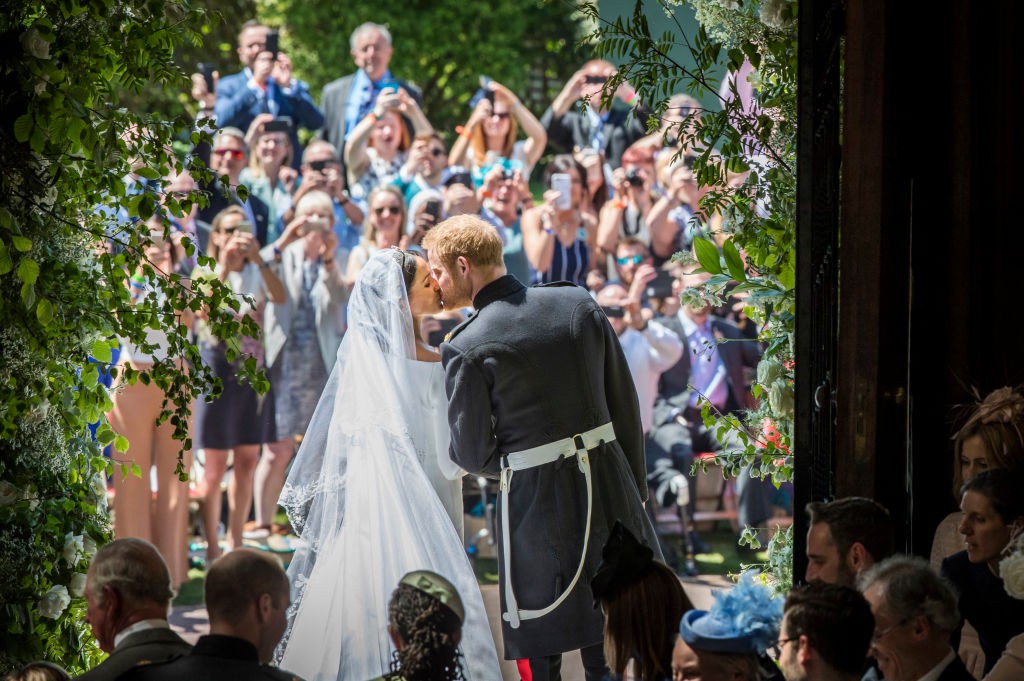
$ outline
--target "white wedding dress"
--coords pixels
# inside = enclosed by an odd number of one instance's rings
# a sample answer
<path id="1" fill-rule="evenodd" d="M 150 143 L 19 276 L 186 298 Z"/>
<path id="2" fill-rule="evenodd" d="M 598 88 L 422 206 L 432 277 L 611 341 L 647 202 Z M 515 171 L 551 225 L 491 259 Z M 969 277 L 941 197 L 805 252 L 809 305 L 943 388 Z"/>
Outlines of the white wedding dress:
<path id="1" fill-rule="evenodd" d="M 296 552 L 288 571 L 293 587 L 288 629 L 277 652 L 280 667 L 309 681 L 367 681 L 388 672 L 393 648 L 387 633 L 387 604 L 401 577 L 409 571 L 428 568 L 448 578 L 458 588 L 466 613 L 461 646 L 465 676 L 470 681 L 494 681 L 502 676 L 475 574 L 463 547 L 462 532 L 461 470 L 448 459 L 447 408 L 441 364 L 415 361 L 411 320 L 401 270 L 387 250 L 371 257 L 355 286 L 349 304 L 349 325 L 336 365 L 290 472 L 280 501 L 305 545 Z"/>

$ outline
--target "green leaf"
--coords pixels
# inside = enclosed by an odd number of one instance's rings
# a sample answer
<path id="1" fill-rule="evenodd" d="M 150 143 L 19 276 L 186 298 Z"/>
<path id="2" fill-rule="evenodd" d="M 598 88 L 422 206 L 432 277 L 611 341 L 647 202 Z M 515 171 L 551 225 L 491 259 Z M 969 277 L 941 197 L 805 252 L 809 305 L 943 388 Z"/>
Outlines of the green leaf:
<path id="1" fill-rule="evenodd" d="M 148 180 L 157 180 L 161 178 L 161 173 L 156 170 L 152 168 L 147 166 L 143 166 L 143 167 L 136 169 L 135 173 L 144 178 Z"/>
<path id="2" fill-rule="evenodd" d="M 116 436 L 108 424 L 102 423 L 97 429 L 96 434 L 96 438 L 99 443 L 104 446 L 108 445 L 114 441 Z"/>
<path id="3" fill-rule="evenodd" d="M 29 238 L 19 235 L 12 235 L 12 243 L 15 249 L 20 252 L 28 252 L 32 246 L 32 242 Z"/>
<path id="4" fill-rule="evenodd" d="M 5 242 L 0 238 L 0 275 L 4 275 L 10 272 L 13 268 L 13 263 L 9 251 Z"/>
<path id="5" fill-rule="evenodd" d="M 24 284 L 33 285 L 37 282 L 40 269 L 38 264 L 35 260 L 26 257 L 21 259 L 19 264 L 17 273 L 18 277 Z"/>
<path id="6" fill-rule="evenodd" d="M 108 341 L 103 339 L 97 339 L 92 344 L 90 354 L 96 361 L 103 363 L 108 363 L 112 361 L 111 347 Z"/>
<path id="7" fill-rule="evenodd" d="M 732 239 L 728 239 L 723 244 L 722 250 L 729 273 L 736 281 L 741 282 L 746 281 L 746 275 L 742 258 Z"/>
<path id="8" fill-rule="evenodd" d="M 705 238 L 699 236 L 694 238 L 694 249 L 698 261 L 704 270 L 712 274 L 721 274 L 722 272 L 718 248 L 713 242 Z"/>
<path id="9" fill-rule="evenodd" d="M 113 446 L 116 451 L 123 453 L 128 451 L 130 444 L 127 438 L 121 435 L 114 437 Z M 133 474 L 137 466 L 133 463 Z M 141 475 L 140 471 L 139 475 Z"/>
<path id="10" fill-rule="evenodd" d="M 32 309 L 36 301 L 36 294 L 34 285 L 27 283 L 23 283 L 20 293 L 22 301 L 26 309 Z"/>
<path id="11" fill-rule="evenodd" d="M 39 301 L 36 310 L 37 318 L 42 325 L 47 326 L 53 321 L 54 315 L 54 307 L 52 302 L 48 298 L 42 297 Z"/>
<path id="12" fill-rule="evenodd" d="M 29 140 L 34 124 L 31 116 L 26 113 L 16 119 L 13 127 L 16 140 L 20 143 L 24 143 Z"/>

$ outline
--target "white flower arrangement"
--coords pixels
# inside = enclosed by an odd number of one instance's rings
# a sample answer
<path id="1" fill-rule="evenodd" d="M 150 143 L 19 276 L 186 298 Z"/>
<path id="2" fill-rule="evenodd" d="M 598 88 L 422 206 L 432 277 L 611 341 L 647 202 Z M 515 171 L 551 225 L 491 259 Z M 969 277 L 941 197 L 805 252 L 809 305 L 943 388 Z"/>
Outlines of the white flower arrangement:
<path id="1" fill-rule="evenodd" d="M 84 552 L 84 538 L 82 534 L 74 535 L 70 532 L 65 535 L 65 543 L 62 552 L 62 557 L 70 567 L 74 567 L 78 562 Z"/>
<path id="2" fill-rule="evenodd" d="M 1004 588 L 1008 595 L 1014 598 L 1024 600 L 1024 531 L 1020 531 L 1011 540 L 1004 551 L 1005 557 L 999 562 L 999 571 L 1004 583 Z"/>
<path id="3" fill-rule="evenodd" d="M 67 588 L 63 585 L 55 585 L 40 599 L 37 605 L 40 615 L 51 619 L 55 619 L 59 618 L 71 602 L 71 597 Z"/>
<path id="4" fill-rule="evenodd" d="M 85 573 L 77 572 L 73 574 L 69 583 L 69 590 L 71 595 L 76 598 L 82 597 L 84 595 L 87 578 Z"/>

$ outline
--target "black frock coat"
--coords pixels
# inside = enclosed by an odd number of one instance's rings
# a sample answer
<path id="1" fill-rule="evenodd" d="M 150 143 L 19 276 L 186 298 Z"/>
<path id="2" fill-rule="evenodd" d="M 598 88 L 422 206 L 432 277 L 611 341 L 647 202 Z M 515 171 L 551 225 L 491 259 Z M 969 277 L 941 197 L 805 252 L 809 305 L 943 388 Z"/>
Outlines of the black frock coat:
<path id="1" fill-rule="evenodd" d="M 440 349 L 445 370 L 451 434 L 451 459 L 471 473 L 497 477 L 502 455 L 529 449 L 613 422 L 617 439 L 591 451 L 594 504 L 591 530 L 583 575 L 566 601 L 546 617 L 523 621 L 517 630 L 502 621 L 506 659 L 536 658 L 598 644 L 602 641 L 603 617 L 595 608 L 589 583 L 616 518 L 661 556 L 643 505 L 647 492 L 643 436 L 636 391 L 618 339 L 599 306 L 584 289 L 563 282 L 528 288 L 509 274 L 482 288 L 474 301 L 475 315 L 455 329 Z M 585 535 L 587 496 L 584 477 L 575 457 L 515 473 L 510 489 L 509 527 L 498 526 L 499 575 L 504 585 L 502 536 L 510 531 L 513 585 L 520 609 L 545 609 L 572 580 L 580 559 Z M 502 613 L 506 606 L 501 592 Z"/>

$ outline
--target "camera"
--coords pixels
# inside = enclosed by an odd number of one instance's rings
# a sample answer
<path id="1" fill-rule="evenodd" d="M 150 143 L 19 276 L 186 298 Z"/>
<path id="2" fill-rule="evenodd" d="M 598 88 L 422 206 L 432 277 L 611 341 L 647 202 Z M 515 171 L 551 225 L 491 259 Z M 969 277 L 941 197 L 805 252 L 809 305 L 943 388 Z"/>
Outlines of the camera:
<path id="1" fill-rule="evenodd" d="M 279 31 L 268 31 L 266 36 L 265 51 L 272 53 L 272 59 L 276 60 L 279 50 Z"/>
<path id="2" fill-rule="evenodd" d="M 329 223 L 325 218 L 311 217 L 305 223 L 306 232 L 320 231 L 318 232 L 326 232 L 329 227 Z"/>
<path id="3" fill-rule="evenodd" d="M 310 161 L 309 165 L 311 170 L 318 172 L 323 172 L 331 162 L 329 160 L 323 159 L 325 160 L 316 160 Z"/>
<path id="4" fill-rule="evenodd" d="M 644 181 L 640 174 L 639 169 L 634 167 L 628 170 L 625 177 L 625 180 L 628 185 L 636 187 L 642 187 Z"/>
<path id="5" fill-rule="evenodd" d="M 625 314 L 625 310 L 623 306 L 619 305 L 612 306 L 602 306 L 601 308 L 609 319 L 616 318 L 624 318 Z"/>
<path id="6" fill-rule="evenodd" d="M 198 63 L 198 72 L 203 76 L 208 93 L 214 93 L 215 89 L 215 85 L 213 75 L 216 68 L 215 63 L 203 62 Z"/>
<path id="7" fill-rule="evenodd" d="M 274 132 L 283 132 L 290 133 L 292 126 L 292 121 L 290 117 L 281 117 L 268 121 L 263 126 L 263 132 L 267 133 Z"/>

